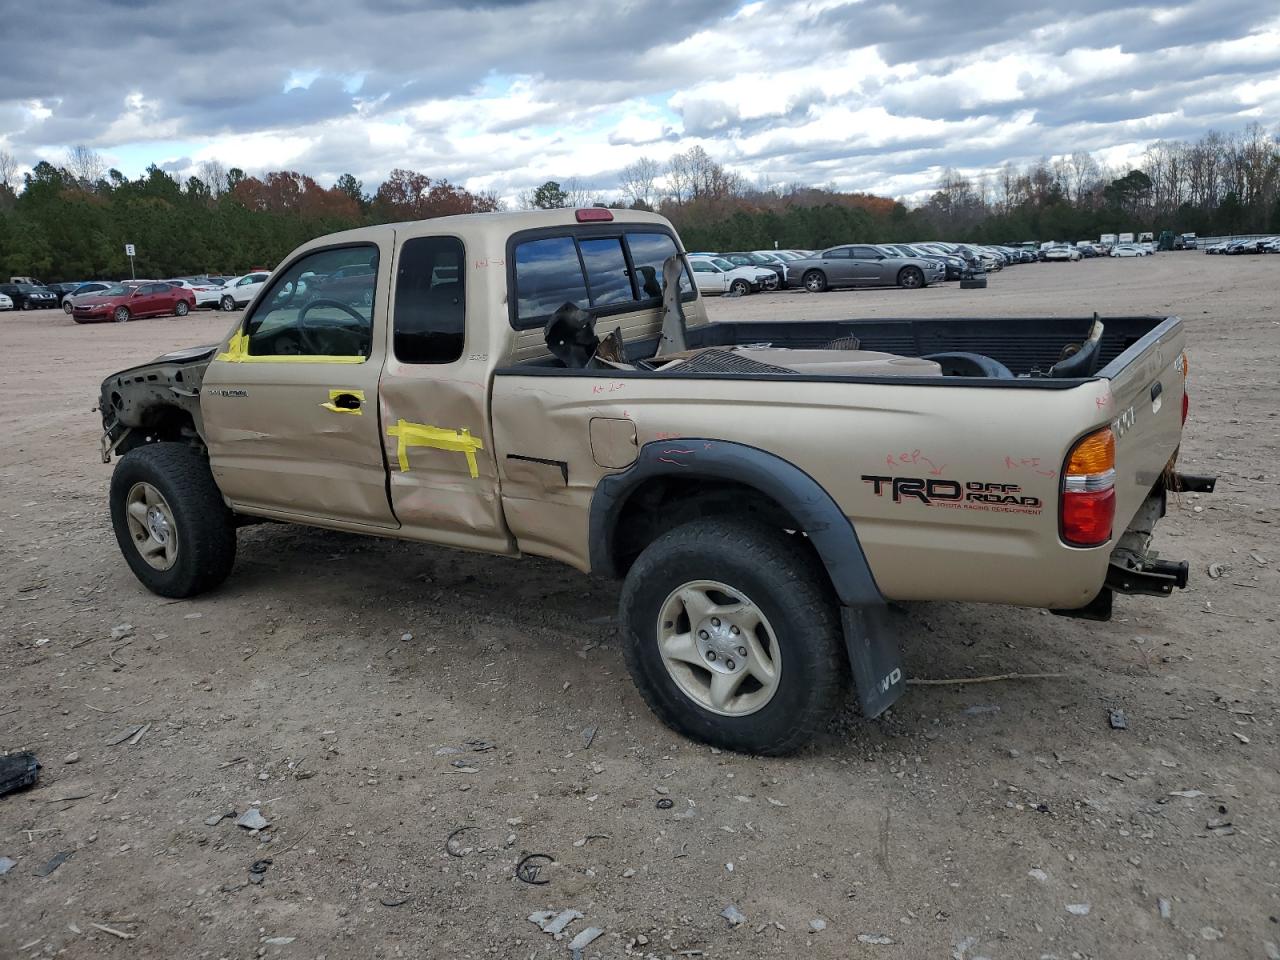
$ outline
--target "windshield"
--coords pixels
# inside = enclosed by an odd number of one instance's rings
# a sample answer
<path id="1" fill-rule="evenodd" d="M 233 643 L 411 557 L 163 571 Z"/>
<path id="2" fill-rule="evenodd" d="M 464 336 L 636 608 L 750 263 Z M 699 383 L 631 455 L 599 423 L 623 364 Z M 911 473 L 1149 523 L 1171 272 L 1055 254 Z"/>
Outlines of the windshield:
<path id="1" fill-rule="evenodd" d="M 736 265 L 726 259 L 717 257 L 718 258 L 711 258 L 711 262 L 721 269 L 727 271 L 735 269 Z"/>

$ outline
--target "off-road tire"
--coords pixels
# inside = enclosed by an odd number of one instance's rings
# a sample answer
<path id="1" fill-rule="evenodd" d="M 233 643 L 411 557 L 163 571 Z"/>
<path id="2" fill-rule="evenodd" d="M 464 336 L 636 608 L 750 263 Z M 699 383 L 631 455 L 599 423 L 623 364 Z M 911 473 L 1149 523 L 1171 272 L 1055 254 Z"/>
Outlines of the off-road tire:
<path id="1" fill-rule="evenodd" d="M 810 270 L 804 274 L 802 281 L 804 288 L 810 292 L 815 293 L 825 292 L 828 288 L 828 282 L 824 273 L 819 270 Z"/>
<path id="2" fill-rule="evenodd" d="M 730 292 L 735 295 L 742 296 L 749 294 L 751 290 L 750 284 L 746 281 L 741 279 L 733 280 L 730 286 Z"/>
<path id="3" fill-rule="evenodd" d="M 925 278 L 923 272 L 917 267 L 911 266 L 907 266 L 900 271 L 897 278 L 899 286 L 910 289 L 916 289 L 923 288 L 926 284 Z"/>
<path id="4" fill-rule="evenodd" d="M 165 597 L 186 599 L 218 586 L 232 570 L 236 549 L 236 530 L 232 513 L 226 506 L 215 483 L 207 459 L 185 444 L 164 441 L 132 449 L 118 461 L 110 484 L 110 510 L 113 529 L 124 558 L 141 583 L 152 592 Z M 148 564 L 132 541 L 124 509 L 130 488 L 139 483 L 148 483 L 160 492 L 172 512 L 178 540 L 178 558 L 168 570 L 159 570 Z"/>
<path id="5" fill-rule="evenodd" d="M 824 569 L 798 537 L 753 521 L 708 517 L 677 527 L 653 541 L 639 556 L 624 579 L 620 607 L 626 664 L 635 684 L 652 711 L 669 726 L 687 737 L 734 751 L 766 755 L 786 755 L 803 747 L 824 727 L 847 687 L 848 668 L 835 598 Z M 665 665 L 658 647 L 659 618 L 663 603 L 681 584 L 710 578 L 743 591 L 766 616 L 777 636 L 782 665 L 777 690 L 764 706 L 746 716 L 725 716 L 709 711 L 682 692 Z"/>

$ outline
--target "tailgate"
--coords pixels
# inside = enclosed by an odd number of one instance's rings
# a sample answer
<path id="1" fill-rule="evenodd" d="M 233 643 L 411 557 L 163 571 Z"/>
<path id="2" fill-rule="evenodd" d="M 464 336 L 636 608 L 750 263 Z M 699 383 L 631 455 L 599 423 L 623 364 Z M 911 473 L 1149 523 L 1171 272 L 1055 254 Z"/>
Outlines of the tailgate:
<path id="1" fill-rule="evenodd" d="M 1117 535 L 1125 529 L 1176 454 L 1181 439 L 1183 399 L 1185 388 L 1184 327 L 1180 317 L 1168 319 L 1127 349 L 1098 374 L 1110 381 L 1111 426 L 1116 442 L 1116 515 L 1114 529 Z"/>

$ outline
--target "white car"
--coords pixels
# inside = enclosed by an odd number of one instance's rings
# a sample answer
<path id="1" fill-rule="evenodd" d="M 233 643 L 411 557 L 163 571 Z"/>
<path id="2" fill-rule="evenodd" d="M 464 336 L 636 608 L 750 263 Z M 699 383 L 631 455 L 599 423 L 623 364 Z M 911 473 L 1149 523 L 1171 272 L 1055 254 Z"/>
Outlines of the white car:
<path id="1" fill-rule="evenodd" d="M 185 279 L 172 279 L 164 282 L 191 291 L 195 298 L 196 308 L 217 308 L 220 304 L 222 296 L 224 292 L 222 288 L 211 284 L 203 284 Z"/>
<path id="2" fill-rule="evenodd" d="M 1045 262 L 1056 261 L 1077 261 L 1081 260 L 1083 255 L 1077 248 L 1064 245 L 1060 245 L 1051 247 L 1044 251 L 1043 258 Z"/>
<path id="3" fill-rule="evenodd" d="M 230 279 L 222 287 L 217 290 L 218 297 L 217 303 L 220 310 L 229 311 L 246 306 L 260 291 L 270 276 L 270 272 L 256 272 Z"/>
<path id="4" fill-rule="evenodd" d="M 1134 257 L 1149 256 L 1150 254 L 1145 248 L 1136 244 L 1118 244 L 1111 249 L 1110 257 Z"/>
<path id="5" fill-rule="evenodd" d="M 701 293 L 716 295 L 728 294 L 743 295 L 762 289 L 766 277 L 775 278 L 776 274 L 766 269 L 749 266 L 738 266 L 723 258 L 707 256 L 690 256 L 689 261 L 695 283 Z"/>
<path id="6" fill-rule="evenodd" d="M 0 293 L 0 310 L 5 310 L 5 311 L 14 309 L 14 304 L 11 298 L 7 294 Z"/>

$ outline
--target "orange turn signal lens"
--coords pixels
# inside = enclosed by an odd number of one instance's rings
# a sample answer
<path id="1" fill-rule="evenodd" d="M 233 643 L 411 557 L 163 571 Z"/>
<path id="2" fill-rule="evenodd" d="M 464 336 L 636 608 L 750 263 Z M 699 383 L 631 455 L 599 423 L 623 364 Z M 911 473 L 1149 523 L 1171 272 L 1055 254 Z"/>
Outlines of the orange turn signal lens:
<path id="1" fill-rule="evenodd" d="M 1097 475 L 1115 469 L 1115 442 L 1113 433 L 1110 427 L 1105 427 L 1085 437 L 1076 444 L 1068 461 L 1065 473 L 1070 476 Z"/>

